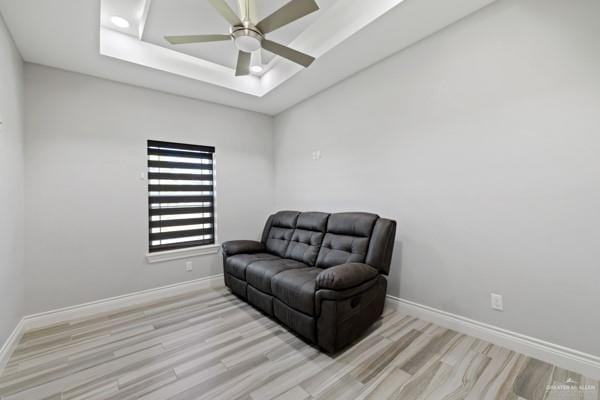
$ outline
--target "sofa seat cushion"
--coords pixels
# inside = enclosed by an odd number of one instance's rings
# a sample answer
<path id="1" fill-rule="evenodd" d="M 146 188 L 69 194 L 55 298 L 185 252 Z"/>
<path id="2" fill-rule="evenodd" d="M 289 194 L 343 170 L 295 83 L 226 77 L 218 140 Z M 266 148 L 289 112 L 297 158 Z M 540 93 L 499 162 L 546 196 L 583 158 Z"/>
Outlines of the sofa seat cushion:
<path id="1" fill-rule="evenodd" d="M 293 269 L 282 272 L 274 276 L 271 281 L 271 287 L 273 295 L 287 306 L 311 316 L 315 316 L 315 302 L 316 278 L 323 269 L 312 267 L 307 268 Z"/>
<path id="2" fill-rule="evenodd" d="M 246 270 L 246 279 L 248 283 L 256 289 L 268 294 L 272 294 L 271 283 L 274 276 L 284 271 L 292 269 L 305 268 L 308 266 L 307 265 L 295 260 L 287 259 L 277 259 L 275 260 L 263 260 L 254 262 L 249 265 Z"/>
<path id="3" fill-rule="evenodd" d="M 242 280 L 246 280 L 246 270 L 248 266 L 255 262 L 262 260 L 276 260 L 281 259 L 274 255 L 267 253 L 256 253 L 254 254 L 240 254 L 232 256 L 227 258 L 225 264 L 225 271 L 230 274 L 237 278 Z"/>

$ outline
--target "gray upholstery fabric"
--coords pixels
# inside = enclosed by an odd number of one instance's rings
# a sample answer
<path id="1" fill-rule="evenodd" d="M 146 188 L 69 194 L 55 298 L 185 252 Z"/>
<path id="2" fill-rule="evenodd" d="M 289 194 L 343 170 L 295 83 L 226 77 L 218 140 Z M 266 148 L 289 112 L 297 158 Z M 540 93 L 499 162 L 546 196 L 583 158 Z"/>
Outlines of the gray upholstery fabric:
<path id="1" fill-rule="evenodd" d="M 390 268 L 396 232 L 396 221 L 382 218 L 379 218 L 376 223 L 372 233 L 368 251 L 365 263 L 377 268 L 383 274 L 388 275 Z"/>
<path id="2" fill-rule="evenodd" d="M 328 220 L 330 214 L 316 212 L 301 213 L 298 218 L 295 231 L 294 231 L 286 252 L 285 257 L 299 261 L 314 267 L 319 250 L 322 243 Z"/>
<path id="3" fill-rule="evenodd" d="M 271 282 L 271 289 L 274 296 L 281 301 L 290 307 L 309 315 L 315 315 L 315 302 L 316 278 L 322 270 L 314 267 L 289 270 L 280 273 L 274 276 Z"/>
<path id="4" fill-rule="evenodd" d="M 375 223 L 378 218 L 378 215 L 369 213 L 353 212 L 346 212 L 344 213 L 335 213 L 330 216 L 327 227 L 327 233 L 369 238 L 371 234 Z"/>
<path id="5" fill-rule="evenodd" d="M 350 236 L 345 236 L 329 234 L 326 234 L 323 244 L 320 250 L 316 266 L 322 268 L 327 268 L 341 264 L 355 262 L 364 262 L 368 245 L 368 238 L 361 238 Z"/>
<path id="6" fill-rule="evenodd" d="M 317 322 L 317 334 L 319 346 L 330 353 L 336 353 L 360 337 L 382 314 L 385 303 L 385 295 L 388 281 L 380 274 L 375 284 L 363 292 L 352 297 L 341 300 L 324 300 L 321 305 L 321 312 Z"/>
<path id="7" fill-rule="evenodd" d="M 248 302 L 254 306 L 268 315 L 273 317 L 273 297 L 258 290 L 254 288 L 249 284 L 247 287 L 247 298 Z"/>
<path id="8" fill-rule="evenodd" d="M 270 223 L 270 230 L 266 237 L 265 246 L 268 252 L 279 256 L 284 257 L 295 228 L 298 217 L 300 213 L 295 211 L 281 211 L 274 215 L 273 216 Z"/>
<path id="9" fill-rule="evenodd" d="M 282 211 L 270 216 L 264 228 L 261 242 L 243 241 L 228 242 L 223 245 L 224 281 L 231 291 L 265 313 L 276 318 L 299 335 L 329 352 L 337 352 L 364 334 L 365 330 L 380 317 L 384 305 L 387 282 L 383 274 L 389 273 L 395 237 L 396 223 L 368 213 L 348 213 L 330 214 L 314 212 L 304 213 L 293 211 Z"/>
<path id="10" fill-rule="evenodd" d="M 368 265 L 360 263 L 351 263 L 347 264 L 342 264 L 323 270 L 316 278 L 317 289 L 343 290 L 353 288 L 378 276 L 378 271 L 374 268 Z"/>
<path id="11" fill-rule="evenodd" d="M 263 260 L 275 260 L 280 258 L 276 256 L 268 253 L 257 253 L 253 254 L 241 254 L 232 256 L 226 258 L 225 263 L 225 272 L 230 274 L 235 277 L 239 279 L 246 280 L 246 270 L 247 266 L 256 261 Z"/>
<path id="12" fill-rule="evenodd" d="M 329 216 L 327 230 L 318 257 L 316 266 L 322 268 L 328 268 L 336 265 L 354 262 L 364 262 L 366 257 L 369 244 L 369 239 L 378 216 L 374 214 L 364 213 L 340 213 Z"/>
<path id="13" fill-rule="evenodd" d="M 300 229 L 319 232 L 326 232 L 327 224 L 330 214 L 321 212 L 302 212 L 299 216 L 297 222 L 296 227 Z"/>
<path id="14" fill-rule="evenodd" d="M 272 293 L 271 287 L 272 283 L 272 278 L 276 275 L 282 272 L 290 269 L 305 268 L 308 266 L 307 265 L 295 260 L 285 259 L 277 259 L 275 260 L 267 260 L 252 262 L 246 269 L 246 281 L 255 288 L 260 290 L 263 292 L 270 294 Z"/>
<path id="15" fill-rule="evenodd" d="M 301 336 L 313 343 L 317 343 L 316 332 L 316 323 L 315 318 L 296 311 L 277 299 L 273 299 L 273 309 L 275 317 L 278 319 Z"/>
<path id="16" fill-rule="evenodd" d="M 274 219 L 274 215 L 270 215 L 268 218 L 263 230 L 261 237 L 261 243 L 266 244 L 267 239 L 268 241 L 268 236 L 271 228 L 273 219 Z"/>
<path id="17" fill-rule="evenodd" d="M 234 241 L 229 241 L 222 244 L 223 254 L 227 256 L 232 256 L 238 254 L 247 254 L 263 252 L 265 251 L 265 247 L 262 243 L 254 241 L 246 240 L 238 240 Z"/>
<path id="18" fill-rule="evenodd" d="M 382 276 L 378 275 L 375 279 L 370 280 L 363 283 L 358 286 L 349 289 L 341 290 L 319 289 L 316 292 L 316 298 L 315 303 L 316 311 L 316 315 L 321 315 L 321 305 L 327 300 L 339 301 L 343 301 L 350 298 L 356 298 L 362 293 L 368 290 L 377 283 Z"/>
<path id="19" fill-rule="evenodd" d="M 234 294 L 235 294 L 245 299 L 246 299 L 247 295 L 247 283 L 243 280 L 238 279 L 232 276 L 228 276 L 227 283 L 228 281 L 228 286 Z"/>

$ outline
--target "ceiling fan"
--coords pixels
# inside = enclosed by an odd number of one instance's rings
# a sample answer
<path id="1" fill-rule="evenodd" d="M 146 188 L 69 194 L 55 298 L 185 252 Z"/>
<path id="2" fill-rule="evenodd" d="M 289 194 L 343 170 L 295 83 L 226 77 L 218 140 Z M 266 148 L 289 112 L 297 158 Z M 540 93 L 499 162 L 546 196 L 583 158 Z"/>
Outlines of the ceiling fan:
<path id="1" fill-rule="evenodd" d="M 320 9 L 315 0 L 292 0 L 288 3 L 258 23 L 254 21 L 255 0 L 239 0 L 241 19 L 229 6 L 225 0 L 208 0 L 212 5 L 231 25 L 230 34 L 211 34 L 180 36 L 165 36 L 166 40 L 173 45 L 233 40 L 238 50 L 238 55 L 235 76 L 250 75 L 251 53 L 261 48 L 301 65 L 307 67 L 314 61 L 314 57 L 280 44 L 266 39 L 265 35 Z"/>

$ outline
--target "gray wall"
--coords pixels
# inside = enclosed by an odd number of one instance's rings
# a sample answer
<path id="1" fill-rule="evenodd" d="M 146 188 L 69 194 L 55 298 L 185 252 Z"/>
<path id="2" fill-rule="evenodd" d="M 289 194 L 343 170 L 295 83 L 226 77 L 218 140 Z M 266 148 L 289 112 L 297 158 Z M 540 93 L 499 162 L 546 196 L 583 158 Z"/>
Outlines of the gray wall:
<path id="1" fill-rule="evenodd" d="M 146 139 L 155 139 L 216 146 L 219 241 L 235 238 L 259 238 L 262 226 L 273 206 L 272 118 L 258 114 L 39 66 L 27 64 L 25 70 L 26 92 L 27 162 L 26 197 L 26 251 L 27 313 L 33 313 L 221 273 L 220 255 L 193 258 L 194 272 L 185 272 L 184 260 L 149 265 L 145 259 L 147 248 L 147 182 L 140 179 L 140 173 L 146 170 Z"/>
<path id="2" fill-rule="evenodd" d="M 23 147 L 23 62 L 0 15 L 0 120 L 2 124 L 0 128 L 0 208 L 0 346 L 1 348 L 23 314 L 24 291 L 23 274 L 23 193 L 24 164 Z"/>
<path id="3" fill-rule="evenodd" d="M 600 110 L 600 2 L 596 0 L 502 0 L 489 7 L 276 117 L 275 127 L 277 208 L 311 210 L 367 210 L 398 220 L 398 242 L 388 291 L 397 296 L 600 356 L 600 317 Z M 490 291 L 504 295 L 505 311 L 501 313 L 490 310 Z M 313 162 L 311 152 L 321 150 L 324 158 Z"/>

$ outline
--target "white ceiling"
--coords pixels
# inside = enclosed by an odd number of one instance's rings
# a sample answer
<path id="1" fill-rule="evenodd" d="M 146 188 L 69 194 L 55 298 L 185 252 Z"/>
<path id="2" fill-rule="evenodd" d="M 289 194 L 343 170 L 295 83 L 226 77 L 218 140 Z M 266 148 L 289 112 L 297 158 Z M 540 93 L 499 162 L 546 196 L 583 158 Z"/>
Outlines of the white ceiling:
<path id="1" fill-rule="evenodd" d="M 255 96 L 262 97 L 303 70 L 300 66 L 263 50 L 252 54 L 253 64 L 262 64 L 264 71 L 251 76 L 235 77 L 234 68 L 238 54 L 231 42 L 205 43 L 173 46 L 166 43 L 163 35 L 209 33 L 226 33 L 230 27 L 207 0 L 175 0 L 177 7 L 173 7 L 173 1 L 167 4 L 157 0 L 101 0 L 100 54 L 219 86 Z M 403 0 L 389 0 L 369 3 L 355 0 L 320 0 L 320 10 L 268 34 L 268 38 L 317 57 L 324 54 Z M 251 20 L 256 23 L 285 5 L 285 0 L 255 1 L 256 7 Z M 132 23 L 128 28 L 117 28 L 110 20 L 116 15 L 125 18 Z M 246 0 L 225 0 L 233 10 L 239 10 L 238 4 Z M 197 31 L 199 24 L 203 29 L 202 33 Z"/>
<path id="2" fill-rule="evenodd" d="M 271 68 L 262 78 L 252 77 L 235 78 L 232 71 L 236 54 L 230 42 L 179 47 L 175 51 L 161 39 L 165 35 L 227 32 L 228 26 L 205 0 L 114 0 L 103 0 L 103 14 L 116 15 L 126 12 L 138 14 L 139 24 L 135 24 L 125 33 L 101 28 L 100 0 L 0 0 L 0 10 L 24 59 L 28 61 L 176 94 L 274 115 L 392 54 L 401 50 L 490 3 L 495 0 L 318 0 L 321 10 L 270 35 L 270 39 L 293 45 L 318 57 L 314 64 L 306 70 L 278 57 L 271 61 Z M 285 4 L 286 0 L 257 0 L 257 12 L 259 19 Z M 234 9 L 235 1 L 229 0 Z M 103 15 L 102 23 L 107 24 Z"/>

